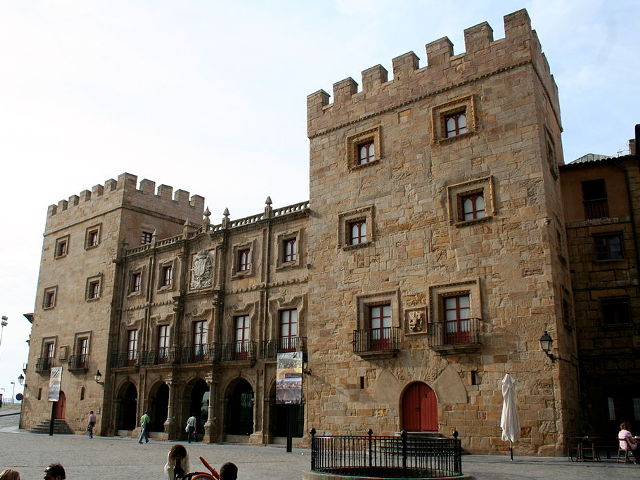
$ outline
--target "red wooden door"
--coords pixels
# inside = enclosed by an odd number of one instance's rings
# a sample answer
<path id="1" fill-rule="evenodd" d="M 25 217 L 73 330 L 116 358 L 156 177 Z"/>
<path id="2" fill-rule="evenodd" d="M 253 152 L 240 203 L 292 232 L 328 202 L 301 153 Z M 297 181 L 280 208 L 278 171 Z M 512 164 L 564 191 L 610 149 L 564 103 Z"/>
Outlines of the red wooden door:
<path id="1" fill-rule="evenodd" d="M 431 432 L 438 431 L 437 404 L 437 399 L 434 391 L 427 385 L 420 382 L 416 382 L 409 386 L 404 394 L 402 403 L 403 421 L 403 428 L 408 431 L 415 432 Z"/>
<path id="2" fill-rule="evenodd" d="M 61 391 L 59 395 L 59 399 L 56 403 L 55 410 L 55 419 L 63 419 L 65 418 L 66 408 L 66 398 L 64 392 Z"/>

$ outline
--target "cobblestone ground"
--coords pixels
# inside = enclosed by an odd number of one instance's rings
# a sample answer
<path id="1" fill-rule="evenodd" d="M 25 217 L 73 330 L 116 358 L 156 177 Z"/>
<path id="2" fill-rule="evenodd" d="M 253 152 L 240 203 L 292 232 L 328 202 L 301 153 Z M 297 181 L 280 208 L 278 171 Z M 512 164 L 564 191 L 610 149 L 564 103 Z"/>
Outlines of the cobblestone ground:
<path id="1" fill-rule="evenodd" d="M 51 462 L 60 462 L 66 467 L 68 480 L 87 479 L 105 480 L 118 479 L 161 480 L 165 478 L 163 468 L 167 452 L 173 442 L 150 441 L 147 445 L 140 445 L 133 439 L 106 437 L 97 437 L 91 440 L 85 436 L 75 435 L 40 435 L 18 430 L 18 415 L 7 415 L 11 407 L 3 407 L 0 411 L 0 469 L 13 468 L 19 471 L 23 480 L 41 479 L 44 467 Z M 505 456 L 474 456 L 463 456 L 463 472 L 479 480 L 522 480 L 545 479 L 579 480 L 624 479 L 640 478 L 640 466 L 615 463 L 611 460 L 598 463 L 575 463 L 559 457 L 516 457 L 513 463 Z M 288 454 L 283 447 L 261 447 L 234 445 L 214 445 L 192 444 L 186 445 L 191 459 L 192 470 L 204 470 L 198 459 L 201 455 L 217 468 L 227 461 L 232 461 L 239 465 L 239 480 L 301 480 L 303 472 L 309 470 L 310 462 L 309 450 L 297 449 Z"/>

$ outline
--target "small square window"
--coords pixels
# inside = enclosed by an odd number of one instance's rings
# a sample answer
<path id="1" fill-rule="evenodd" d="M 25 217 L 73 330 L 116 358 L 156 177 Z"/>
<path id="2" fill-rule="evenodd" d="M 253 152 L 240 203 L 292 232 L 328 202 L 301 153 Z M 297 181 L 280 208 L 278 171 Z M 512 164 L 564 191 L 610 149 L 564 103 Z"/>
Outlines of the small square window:
<path id="1" fill-rule="evenodd" d="M 621 297 L 617 298 L 611 298 L 601 299 L 602 321 L 604 325 L 611 325 L 626 324 L 631 321 L 629 299 L 628 297 Z"/>
<path id="2" fill-rule="evenodd" d="M 352 211 L 339 214 L 338 237 L 338 246 L 345 249 L 363 246 L 369 244 L 374 240 L 374 206 L 367 206 Z"/>
<path id="3" fill-rule="evenodd" d="M 142 245 L 149 244 L 152 242 L 153 236 L 153 232 L 143 231 L 141 233 L 140 240 L 140 244 Z"/>
<path id="4" fill-rule="evenodd" d="M 492 177 L 486 177 L 475 180 L 448 186 L 449 208 L 449 214 L 451 223 L 459 226 L 463 226 L 471 223 L 491 219 L 495 214 L 493 184 Z"/>
<path id="5" fill-rule="evenodd" d="M 457 112 L 444 115 L 445 133 L 445 137 L 448 138 L 461 135 L 461 134 L 468 133 L 467 124 L 467 120 L 466 109 L 462 109 L 464 110 Z"/>
<path id="6" fill-rule="evenodd" d="M 173 270 L 172 265 L 162 265 L 160 272 L 160 287 L 171 287 L 172 283 Z"/>
<path id="7" fill-rule="evenodd" d="M 371 129 L 350 136 L 346 138 L 347 159 L 348 167 L 350 170 L 374 164 L 380 160 L 382 156 L 381 151 L 381 143 L 380 138 L 382 129 L 378 126 Z"/>
<path id="8" fill-rule="evenodd" d="M 350 222 L 349 223 L 349 236 L 347 240 L 349 245 L 358 245 L 363 244 L 367 242 L 367 226 L 366 219 L 362 219 Z"/>
<path id="9" fill-rule="evenodd" d="M 248 248 L 238 249 L 237 256 L 238 254 L 237 261 L 237 270 L 241 272 L 250 270 L 251 266 L 251 250 Z"/>
<path id="10" fill-rule="evenodd" d="M 44 293 L 43 302 L 43 309 L 51 309 L 55 307 L 56 303 L 56 299 L 57 287 L 52 287 L 45 289 Z"/>
<path id="11" fill-rule="evenodd" d="M 594 237 L 596 253 L 596 260 L 619 260 L 624 258 L 622 243 L 622 236 L 618 233 L 613 234 L 599 235 Z"/>
<path id="12" fill-rule="evenodd" d="M 60 258 L 65 256 L 68 254 L 69 240 L 68 234 L 67 236 L 60 238 L 56 240 L 54 256 L 56 258 Z"/>
<path id="13" fill-rule="evenodd" d="M 87 229 L 85 239 L 85 249 L 90 249 L 98 246 L 100 242 L 100 226 L 95 226 Z"/>
<path id="14" fill-rule="evenodd" d="M 245 278 L 254 275 L 254 263 L 258 260 L 254 256 L 258 250 L 257 251 L 256 240 L 233 246 L 231 258 L 232 260 L 232 278 Z M 279 252 L 278 259 L 282 258 L 282 252 Z"/>
<path id="15" fill-rule="evenodd" d="M 444 143 L 475 133 L 477 127 L 475 115 L 475 107 L 473 94 L 468 96 L 455 98 L 444 104 L 433 107 L 431 123 L 432 131 L 432 142 L 436 144 L 440 143 Z"/>
<path id="16" fill-rule="evenodd" d="M 88 282 L 87 293 L 87 300 L 94 300 L 99 298 L 100 296 L 100 281 L 98 280 L 92 280 Z"/>

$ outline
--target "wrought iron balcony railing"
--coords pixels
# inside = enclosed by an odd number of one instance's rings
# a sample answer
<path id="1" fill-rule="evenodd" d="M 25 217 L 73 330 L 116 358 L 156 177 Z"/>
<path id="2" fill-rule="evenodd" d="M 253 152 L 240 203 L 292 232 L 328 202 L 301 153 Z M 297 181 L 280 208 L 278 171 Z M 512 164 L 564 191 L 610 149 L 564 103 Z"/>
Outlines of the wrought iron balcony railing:
<path id="1" fill-rule="evenodd" d="M 54 358 L 52 357 L 39 357 L 36 363 L 36 372 L 41 373 L 48 372 L 51 368 L 53 365 Z"/>
<path id="2" fill-rule="evenodd" d="M 220 356 L 220 347 L 216 344 L 213 343 L 209 344 L 202 344 L 185 347 L 180 347 L 180 363 L 186 364 L 193 363 L 209 363 L 218 361 Z"/>
<path id="3" fill-rule="evenodd" d="M 306 337 L 287 337 L 279 339 L 267 340 L 263 341 L 261 345 L 261 358 L 266 359 L 275 359 L 278 353 L 299 351 L 303 352 L 306 351 Z"/>
<path id="4" fill-rule="evenodd" d="M 609 199 L 605 198 L 603 199 L 587 200 L 583 201 L 585 216 L 586 219 L 594 219 L 601 218 L 610 216 L 609 215 L 608 200 Z"/>
<path id="5" fill-rule="evenodd" d="M 256 342 L 250 341 L 237 341 L 221 345 L 221 361 L 225 362 L 234 361 L 250 361 L 252 362 L 256 360 Z"/>
<path id="6" fill-rule="evenodd" d="M 111 368 L 118 368 L 133 367 L 138 366 L 139 363 L 138 358 L 138 351 L 132 351 L 130 352 L 121 352 L 113 353 L 111 357 Z"/>
<path id="7" fill-rule="evenodd" d="M 71 355 L 68 360 L 68 367 L 69 371 L 74 372 L 79 372 L 77 371 L 86 372 L 88 369 L 89 354 L 80 354 L 78 355 Z"/>
<path id="8" fill-rule="evenodd" d="M 179 348 L 163 347 L 157 349 L 141 352 L 140 361 L 140 365 L 148 366 L 155 365 L 169 365 L 178 363 L 179 359 Z"/>
<path id="9" fill-rule="evenodd" d="M 471 350 L 479 348 L 480 344 L 482 319 L 478 318 L 471 318 L 448 321 L 428 323 L 429 346 L 436 350 L 444 351 L 451 350 L 452 352 L 460 350 Z"/>
<path id="10" fill-rule="evenodd" d="M 386 328 L 354 330 L 353 335 L 353 349 L 354 353 L 367 355 L 372 354 L 394 354 L 399 351 L 400 339 L 400 327 L 384 327 Z"/>

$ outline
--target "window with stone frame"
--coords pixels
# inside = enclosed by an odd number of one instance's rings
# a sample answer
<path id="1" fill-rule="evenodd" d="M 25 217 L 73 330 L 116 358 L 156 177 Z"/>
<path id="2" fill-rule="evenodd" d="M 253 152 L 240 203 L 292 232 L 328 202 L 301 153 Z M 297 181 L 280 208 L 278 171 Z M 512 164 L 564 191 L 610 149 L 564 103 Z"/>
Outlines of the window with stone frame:
<path id="1" fill-rule="evenodd" d="M 278 248 L 276 269 L 285 269 L 301 266 L 301 239 L 302 241 L 301 230 L 295 231 L 286 231 L 276 236 Z"/>
<path id="2" fill-rule="evenodd" d="M 238 250 L 237 255 L 237 269 L 239 272 L 248 271 L 251 267 L 251 248 L 243 248 Z"/>
<path id="3" fill-rule="evenodd" d="M 96 225 L 91 227 L 86 230 L 85 239 L 85 249 L 91 249 L 97 247 L 100 242 L 101 225 Z"/>
<path id="4" fill-rule="evenodd" d="M 438 285 L 429 286 L 430 312 L 429 334 L 432 338 L 431 344 L 435 346 L 449 346 L 471 344 L 478 344 L 480 340 L 481 314 L 480 281 L 478 279 Z"/>
<path id="5" fill-rule="evenodd" d="M 608 217 L 609 215 L 608 198 L 607 193 L 606 184 L 604 179 L 594 179 L 581 182 L 583 207 L 584 206 L 585 219 L 594 219 Z"/>
<path id="6" fill-rule="evenodd" d="M 449 214 L 451 224 L 458 226 L 465 226 L 476 222 L 489 220 L 495 215 L 496 211 L 494 201 L 494 196 L 493 181 L 492 177 L 483 177 L 481 178 L 457 184 L 447 186 Z"/>
<path id="7" fill-rule="evenodd" d="M 131 329 L 127 331 L 127 358 L 126 360 L 127 366 L 132 366 L 137 363 L 138 355 L 138 329 Z"/>
<path id="8" fill-rule="evenodd" d="M 391 342 L 392 318 L 392 310 L 390 302 L 378 305 L 368 305 L 368 324 L 370 332 L 370 350 L 374 351 L 381 350 L 388 350 Z"/>
<path id="9" fill-rule="evenodd" d="M 298 313 L 297 309 L 287 309 L 279 311 L 279 344 L 278 352 L 287 352 L 296 351 L 299 346 Z"/>
<path id="10" fill-rule="evenodd" d="M 56 305 L 57 290 L 57 286 L 52 286 L 54 287 L 49 287 L 44 290 L 43 301 L 43 309 L 53 309 Z"/>
<path id="11" fill-rule="evenodd" d="M 374 206 L 367 206 L 339 214 L 338 219 L 338 246 L 345 250 L 359 247 L 371 244 L 374 239 Z"/>
<path id="12" fill-rule="evenodd" d="M 60 258 L 64 257 L 68 254 L 70 237 L 69 234 L 65 236 L 57 239 L 55 243 L 54 258 Z"/>
<path id="13" fill-rule="evenodd" d="M 234 345 L 233 360 L 245 360 L 248 358 L 250 346 L 250 319 L 249 315 L 240 315 L 234 317 Z"/>
<path id="14" fill-rule="evenodd" d="M 72 364 L 70 367 L 79 369 L 83 369 L 88 367 L 89 350 L 89 334 L 82 334 L 78 335 L 75 341 L 75 356 Z"/>
<path id="15" fill-rule="evenodd" d="M 455 98 L 443 104 L 438 105 L 432 108 L 431 118 L 432 136 L 432 143 L 437 144 L 443 144 L 475 133 L 477 129 L 475 110 L 474 95 L 469 95 Z"/>
<path id="16" fill-rule="evenodd" d="M 602 322 L 604 326 L 610 326 L 623 324 L 627 324 L 631 322 L 631 314 L 629 298 L 630 297 L 620 297 L 602 298 L 600 301 L 602 317 Z"/>
<path id="17" fill-rule="evenodd" d="M 159 281 L 158 285 L 159 289 L 170 289 L 173 284 L 173 277 L 174 273 L 173 262 L 169 263 L 164 263 L 160 265 L 159 272 Z"/>
<path id="18" fill-rule="evenodd" d="M 399 291 L 391 291 L 360 295 L 356 297 L 357 305 L 357 329 L 354 333 L 354 352 L 358 353 L 369 352 L 381 352 L 394 350 L 399 348 L 400 322 Z"/>
<path id="19" fill-rule="evenodd" d="M 296 261 L 298 253 L 297 248 L 297 240 L 294 236 L 293 238 L 288 238 L 283 241 L 283 263 L 287 263 Z"/>
<path id="20" fill-rule="evenodd" d="M 153 236 L 153 232 L 147 231 L 142 231 L 140 237 L 140 244 L 142 245 L 149 244 L 152 242 Z"/>
<path id="21" fill-rule="evenodd" d="M 622 235 L 621 233 L 602 233 L 594 236 L 596 260 L 619 260 L 624 259 Z"/>
<path id="22" fill-rule="evenodd" d="M 208 337 L 208 325 L 207 321 L 202 320 L 193 322 L 193 351 L 194 359 L 199 360 L 203 359 L 205 356 L 207 351 Z"/>
<path id="23" fill-rule="evenodd" d="M 257 242 L 253 240 L 245 243 L 233 245 L 232 250 L 232 278 L 244 278 L 252 276 L 255 271 L 254 267 L 257 260 L 256 256 L 257 248 Z"/>
<path id="24" fill-rule="evenodd" d="M 157 355 L 158 363 L 166 363 L 169 361 L 170 353 L 170 329 L 169 325 L 162 325 L 158 326 L 157 335 Z"/>
<path id="25" fill-rule="evenodd" d="M 379 125 L 370 129 L 351 135 L 346 138 L 347 163 L 349 169 L 352 170 L 372 165 L 376 163 L 382 158 L 381 143 L 381 128 Z"/>
<path id="26" fill-rule="evenodd" d="M 55 356 L 55 349 L 56 343 L 55 339 L 45 338 L 44 340 L 43 338 L 42 354 L 40 362 L 40 366 L 42 370 L 46 370 L 50 369 L 53 365 Z"/>
<path id="27" fill-rule="evenodd" d="M 91 277 L 87 279 L 85 294 L 85 299 L 88 301 L 94 301 L 99 299 L 101 295 L 101 278 L 102 280 L 101 274 L 97 276 Z"/>
<path id="28" fill-rule="evenodd" d="M 142 271 L 136 271 L 131 273 L 130 280 L 130 286 L 129 290 L 130 294 L 139 294 L 142 290 Z"/>

